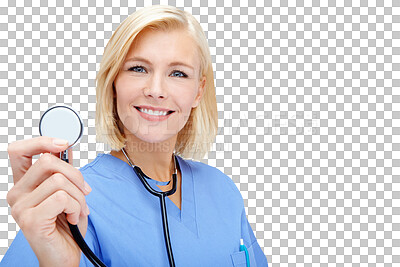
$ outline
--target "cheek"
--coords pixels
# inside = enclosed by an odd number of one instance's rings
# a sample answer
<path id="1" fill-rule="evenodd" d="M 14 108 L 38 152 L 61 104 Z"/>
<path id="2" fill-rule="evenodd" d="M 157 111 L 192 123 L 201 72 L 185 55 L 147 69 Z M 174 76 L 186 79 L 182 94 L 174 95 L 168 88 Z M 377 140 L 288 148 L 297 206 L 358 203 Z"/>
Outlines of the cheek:
<path id="1" fill-rule="evenodd" d="M 194 98 L 190 95 L 186 95 L 184 96 L 182 95 L 178 95 L 174 100 L 177 106 L 180 115 L 187 117 L 189 116 L 192 109 L 193 99 Z"/>
<path id="2" fill-rule="evenodd" d="M 192 109 L 192 105 L 194 104 L 198 91 L 196 85 L 192 84 L 188 84 L 184 86 L 175 86 L 176 90 L 172 90 L 173 94 L 170 94 L 178 104 L 182 110 L 186 111 L 186 113 L 191 111 L 190 110 Z"/>
<path id="3" fill-rule="evenodd" d="M 129 90 L 127 79 L 122 77 L 117 77 L 114 82 L 115 86 L 115 90 L 117 95 L 118 102 L 119 101 L 126 98 L 127 91 Z"/>
<path id="4" fill-rule="evenodd" d="M 120 105 L 125 104 L 129 102 L 138 97 L 140 90 L 137 89 L 140 88 L 140 83 L 137 81 L 133 81 L 127 77 L 122 77 L 120 78 L 115 80 L 114 85 L 115 83 L 115 89 L 116 93 L 117 101 Z"/>
<path id="5" fill-rule="evenodd" d="M 131 133 L 136 133 L 139 129 L 138 119 L 133 110 L 133 109 L 130 108 L 128 99 L 120 98 L 121 97 L 117 98 L 117 111 L 119 119 L 124 127 L 125 128 Z"/>

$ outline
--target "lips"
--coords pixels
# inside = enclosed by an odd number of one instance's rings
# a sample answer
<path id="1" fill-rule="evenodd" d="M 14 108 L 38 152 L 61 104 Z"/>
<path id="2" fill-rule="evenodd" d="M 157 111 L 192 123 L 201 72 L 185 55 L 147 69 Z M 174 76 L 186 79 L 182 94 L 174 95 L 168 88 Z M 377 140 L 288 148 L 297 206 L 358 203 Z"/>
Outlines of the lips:
<path id="1" fill-rule="evenodd" d="M 135 107 L 135 108 L 138 112 L 140 116 L 144 119 L 148 121 L 155 122 L 160 122 L 166 120 L 173 115 L 171 114 L 175 112 L 173 111 L 169 112 L 168 111 L 166 115 L 154 115 L 148 114 L 144 112 L 141 112 L 139 107 Z"/>
<path id="2" fill-rule="evenodd" d="M 169 110 L 168 108 L 156 107 L 146 105 L 142 105 L 140 106 L 135 106 L 135 108 L 147 109 L 148 110 L 156 111 L 169 112 L 174 110 Z"/>
<path id="3" fill-rule="evenodd" d="M 140 112 L 141 112 L 140 109 L 146 109 L 156 111 L 167 111 L 167 114 L 165 115 L 168 115 L 174 112 L 173 110 L 155 110 L 153 109 L 140 106 L 133 106 Z"/>

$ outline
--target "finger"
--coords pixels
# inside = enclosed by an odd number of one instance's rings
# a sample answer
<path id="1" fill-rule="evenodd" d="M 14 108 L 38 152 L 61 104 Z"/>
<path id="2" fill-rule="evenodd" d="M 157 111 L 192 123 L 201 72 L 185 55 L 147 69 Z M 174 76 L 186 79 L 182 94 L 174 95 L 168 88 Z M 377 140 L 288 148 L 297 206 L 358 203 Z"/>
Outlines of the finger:
<path id="1" fill-rule="evenodd" d="M 61 159 L 61 153 L 59 152 L 55 153 L 50 153 L 50 154 L 55 156 L 56 157 Z"/>
<path id="2" fill-rule="evenodd" d="M 63 190 L 59 190 L 46 199 L 41 203 L 32 209 L 33 213 L 39 218 L 50 220 L 56 220 L 58 215 L 63 212 L 67 214 L 67 220 L 72 224 L 76 225 L 79 221 L 79 217 L 81 209 L 80 204 L 76 200 Z"/>
<path id="3" fill-rule="evenodd" d="M 20 211 L 23 211 L 27 209 L 32 208 L 38 205 L 57 191 L 62 190 L 66 192 L 78 202 L 82 208 L 81 215 L 83 216 L 87 215 L 87 206 L 84 194 L 61 173 L 55 173 L 38 186 L 35 190 L 20 197 L 17 205 L 14 206 L 15 202 L 10 204 L 10 206 Z"/>
<path id="4" fill-rule="evenodd" d="M 26 173 L 22 178 L 19 183 L 14 186 L 17 193 L 27 193 L 32 191 L 38 186 L 46 179 L 55 173 L 61 173 L 67 178 L 76 186 L 86 195 L 91 191 L 86 191 L 85 186 L 86 183 L 81 172 L 69 164 L 54 156 L 48 153 L 45 153 L 30 167 Z"/>
<path id="5" fill-rule="evenodd" d="M 32 165 L 32 157 L 41 153 L 49 152 L 54 153 L 59 152 L 64 150 L 68 147 L 67 143 L 63 145 L 58 145 L 53 143 L 54 138 L 44 136 L 40 136 L 30 139 L 20 140 L 13 142 L 8 145 L 8 152 L 13 175 L 14 184 L 16 184 L 23 176 Z"/>
<path id="6" fill-rule="evenodd" d="M 68 157 L 70 165 L 73 165 L 73 152 L 72 148 L 69 148 L 68 151 Z"/>

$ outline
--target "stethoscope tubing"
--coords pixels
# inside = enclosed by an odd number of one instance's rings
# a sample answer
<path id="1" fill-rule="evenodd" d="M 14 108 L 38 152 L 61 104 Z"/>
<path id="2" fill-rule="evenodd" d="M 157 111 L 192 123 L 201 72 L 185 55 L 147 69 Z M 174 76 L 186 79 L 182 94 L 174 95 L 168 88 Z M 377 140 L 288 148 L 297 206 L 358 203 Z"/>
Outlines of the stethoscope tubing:
<path id="1" fill-rule="evenodd" d="M 173 182 L 172 189 L 168 191 L 164 192 L 159 192 L 153 189 L 148 183 L 144 177 L 145 175 L 138 166 L 133 166 L 131 165 L 144 186 L 150 193 L 160 198 L 160 202 L 162 219 L 163 223 L 164 236 L 168 257 L 170 266 L 175 267 L 175 264 L 172 250 L 171 245 L 169 231 L 167 214 L 166 209 L 166 204 L 165 197 L 173 194 L 176 192 L 177 178 L 175 172 L 173 175 Z M 175 158 L 175 162 L 178 162 L 176 157 L 174 154 Z M 178 165 L 179 168 L 179 162 Z"/>
<path id="2" fill-rule="evenodd" d="M 176 192 L 177 178 L 175 172 L 173 175 L 173 185 L 171 190 L 164 192 L 159 192 L 153 189 L 148 183 L 144 177 L 145 175 L 138 166 L 131 166 L 139 178 L 146 189 L 152 194 L 160 198 L 160 202 L 162 219 L 163 223 L 164 237 L 170 266 L 175 267 L 175 263 L 171 246 L 166 208 L 166 204 L 165 197 L 173 194 Z M 67 221 L 72 235 L 78 245 L 84 254 L 90 261 L 94 266 L 107 267 L 92 251 L 88 246 L 85 241 L 81 234 L 77 225 L 72 225 Z M 67 157 L 67 151 L 63 151 L 61 155 L 61 159 L 68 163 L 69 161 Z M 178 162 L 175 154 L 175 162 Z M 179 168 L 179 162 L 178 165 Z"/>
<path id="3" fill-rule="evenodd" d="M 165 242 L 168 255 L 169 262 L 171 267 L 175 267 L 173 255 L 170 240 L 169 231 L 165 197 L 174 194 L 176 191 L 176 183 L 177 179 L 176 174 L 176 165 L 177 159 L 174 154 L 175 169 L 175 173 L 173 175 L 173 185 L 172 189 L 166 192 L 159 192 L 153 189 L 148 183 L 144 177 L 150 178 L 144 174 L 138 166 L 134 166 L 125 153 L 124 150 L 122 150 L 127 158 L 131 166 L 137 175 L 140 179 L 145 188 L 152 194 L 160 198 L 160 202 L 161 210 Z M 69 227 L 72 235 L 74 239 L 80 248 L 83 253 L 90 261 L 94 266 L 107 267 L 91 250 L 88 246 L 81 234 L 77 225 L 71 224 L 67 221 Z M 83 131 L 83 124 L 82 120 L 79 115 L 71 106 L 65 105 L 54 105 L 47 110 L 41 117 L 39 124 L 39 131 L 41 136 L 43 135 L 42 130 L 42 123 L 43 119 L 47 113 L 51 110 L 55 108 L 65 108 L 69 109 L 74 112 L 79 120 L 80 124 L 80 132 L 77 139 L 67 148 L 71 148 L 76 145 L 79 141 L 82 135 Z M 69 163 L 68 154 L 67 150 L 60 152 L 60 159 L 68 163 Z"/>
<path id="4" fill-rule="evenodd" d="M 103 267 L 107 267 L 93 252 L 88 246 L 81 234 L 79 229 L 77 225 L 70 224 L 67 220 L 72 235 L 74 239 L 84 254 L 90 261 L 94 266 L 99 267 L 97 266 Z M 64 151 L 60 153 L 60 158 L 64 161 L 68 163 L 69 163 L 69 160 L 67 156 L 67 150 Z"/>
<path id="5" fill-rule="evenodd" d="M 168 223 L 166 211 L 165 195 L 164 195 L 160 197 L 159 196 L 160 201 L 162 217 L 163 221 L 164 238 L 165 240 L 166 248 L 170 266 L 173 267 L 175 267 L 175 264 L 172 250 L 170 240 Z"/>
<path id="6" fill-rule="evenodd" d="M 68 222 L 69 227 L 74 239 L 84 254 L 91 262 L 94 266 L 107 267 L 92 251 L 87 245 L 87 244 L 81 234 L 77 225 L 73 225 Z"/>

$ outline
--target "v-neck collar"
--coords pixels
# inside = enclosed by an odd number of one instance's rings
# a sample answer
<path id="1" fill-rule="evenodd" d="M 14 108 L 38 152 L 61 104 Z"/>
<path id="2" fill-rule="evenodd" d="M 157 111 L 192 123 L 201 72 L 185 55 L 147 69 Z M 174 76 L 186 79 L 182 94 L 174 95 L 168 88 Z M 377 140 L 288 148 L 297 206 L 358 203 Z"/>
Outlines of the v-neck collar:
<path id="1" fill-rule="evenodd" d="M 177 222 L 182 224 L 199 238 L 196 217 L 195 189 L 193 173 L 189 164 L 184 159 L 177 155 L 177 157 L 181 174 L 181 209 L 179 209 L 167 196 L 165 200 L 168 218 L 174 218 Z M 128 163 L 110 154 L 101 153 L 97 155 L 110 163 L 102 165 L 108 168 L 111 168 L 121 173 L 128 173 L 128 175 L 135 175 L 135 178 L 139 180 L 139 178 Z M 156 185 L 164 185 L 169 182 L 160 182 L 147 177 L 147 181 L 155 190 L 161 191 Z M 149 196 L 159 203 L 160 203 L 159 199 L 145 189 L 144 189 Z"/>

